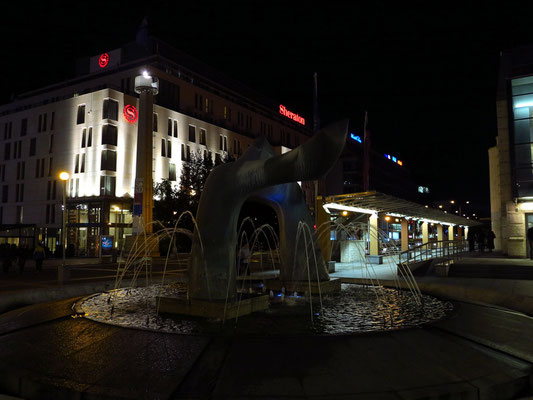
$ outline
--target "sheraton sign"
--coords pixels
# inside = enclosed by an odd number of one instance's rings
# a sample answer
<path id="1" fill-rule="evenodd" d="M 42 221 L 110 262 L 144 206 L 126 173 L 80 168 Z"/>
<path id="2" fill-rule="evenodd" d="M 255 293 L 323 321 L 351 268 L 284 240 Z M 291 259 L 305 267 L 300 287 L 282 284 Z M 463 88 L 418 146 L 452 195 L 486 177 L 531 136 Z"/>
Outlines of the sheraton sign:
<path id="1" fill-rule="evenodd" d="M 286 107 L 282 105 L 280 105 L 279 108 L 280 114 L 281 114 L 303 125 L 305 125 L 305 119 L 297 114 L 290 111 L 286 109 Z"/>

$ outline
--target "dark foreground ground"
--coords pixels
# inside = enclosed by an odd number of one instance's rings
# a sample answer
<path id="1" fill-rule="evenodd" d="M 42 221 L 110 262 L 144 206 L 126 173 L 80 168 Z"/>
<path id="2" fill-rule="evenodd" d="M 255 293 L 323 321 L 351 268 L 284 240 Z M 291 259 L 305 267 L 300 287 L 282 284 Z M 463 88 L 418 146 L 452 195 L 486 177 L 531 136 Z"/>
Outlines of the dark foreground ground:
<path id="1" fill-rule="evenodd" d="M 532 394 L 533 358 L 533 319 L 525 314 L 485 303 L 456 301 L 457 311 L 449 319 L 420 328 L 375 334 L 332 336 L 269 336 L 268 331 L 260 336 L 205 336 L 164 334 L 109 326 L 73 316 L 71 307 L 77 297 L 19 308 L 0 315 L 0 393 L 27 399 L 301 399 L 508 399 L 524 398 Z M 462 292 L 475 291 L 474 284 L 480 279 L 459 281 L 442 279 L 441 291 L 455 281 L 455 287 L 464 282 Z M 485 281 L 481 293 L 487 294 L 486 287 L 496 288 L 505 286 Z M 528 281 L 521 281 L 521 295 L 527 294 Z M 432 280 L 428 288 L 439 284 Z"/>

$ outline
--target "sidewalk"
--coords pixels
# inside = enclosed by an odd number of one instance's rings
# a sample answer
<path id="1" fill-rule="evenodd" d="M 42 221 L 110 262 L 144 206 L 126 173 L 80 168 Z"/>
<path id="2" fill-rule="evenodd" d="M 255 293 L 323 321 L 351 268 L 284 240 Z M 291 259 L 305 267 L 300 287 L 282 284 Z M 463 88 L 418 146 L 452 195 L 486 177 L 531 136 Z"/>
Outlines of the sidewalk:
<path id="1" fill-rule="evenodd" d="M 37 272 L 33 260 L 27 260 L 23 273 L 19 274 L 18 265 L 13 265 L 7 274 L 0 272 L 0 313 L 15 307 L 55 300 L 69 297 L 82 296 L 98 292 L 114 289 L 117 273 L 117 263 L 104 263 L 98 258 L 66 258 L 65 265 L 68 270 L 68 278 L 62 285 L 58 280 L 58 267 L 62 266 L 63 259 L 46 259 L 41 272 Z M 169 260 L 165 273 L 165 281 L 183 279 L 184 271 L 183 266 L 176 260 Z M 152 264 L 152 279 L 155 281 L 162 278 L 165 265 L 164 259 L 154 258 Z M 146 273 L 142 272 L 137 282 L 142 285 L 146 279 Z M 131 278 L 132 274 L 126 274 L 122 286 L 127 285 Z"/>

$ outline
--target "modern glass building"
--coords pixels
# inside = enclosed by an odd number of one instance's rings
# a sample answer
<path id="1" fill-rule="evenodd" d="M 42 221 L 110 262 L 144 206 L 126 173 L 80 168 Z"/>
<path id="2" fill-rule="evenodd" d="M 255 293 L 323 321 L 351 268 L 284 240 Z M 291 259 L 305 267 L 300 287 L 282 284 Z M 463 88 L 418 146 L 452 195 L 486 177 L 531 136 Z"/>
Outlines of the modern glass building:
<path id="1" fill-rule="evenodd" d="M 497 250 L 501 250 L 510 256 L 526 257 L 530 255 L 526 235 L 527 229 L 533 226 L 533 47 L 522 47 L 501 53 L 497 102 L 497 114 L 498 134 L 495 146 L 489 149 L 490 184 L 492 229 L 496 235 L 495 245 Z"/>

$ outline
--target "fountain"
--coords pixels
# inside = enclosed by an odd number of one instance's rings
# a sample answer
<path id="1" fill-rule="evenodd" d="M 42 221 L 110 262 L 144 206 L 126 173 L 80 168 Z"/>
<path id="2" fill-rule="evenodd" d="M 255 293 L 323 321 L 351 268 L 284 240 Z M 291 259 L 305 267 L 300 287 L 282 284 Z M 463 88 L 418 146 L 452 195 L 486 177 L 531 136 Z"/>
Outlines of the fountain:
<path id="1" fill-rule="evenodd" d="M 201 197 L 196 220 L 189 212 L 195 227 L 193 232 L 178 227 L 181 216 L 173 229 L 162 229 L 153 235 L 167 235 L 172 243 L 176 234 L 185 234 L 193 240 L 186 282 L 165 284 L 165 272 L 161 284 L 152 285 L 149 265 L 142 262 L 157 239 L 146 237 L 117 272 L 117 283 L 113 292 L 94 295 L 77 303 L 77 310 L 82 315 L 103 322 L 145 329 L 182 333 L 230 332 L 262 333 L 268 324 L 268 333 L 348 333 L 394 329 L 413 326 L 444 317 L 451 309 L 450 304 L 421 294 L 413 278 L 402 268 L 396 289 L 385 289 L 372 276 L 372 266 L 364 265 L 373 285 L 342 284 L 340 279 L 330 279 L 318 242 L 319 238 L 313 227 L 313 221 L 305 204 L 301 190 L 296 181 L 318 179 L 329 170 L 340 154 L 346 141 L 347 121 L 343 121 L 323 129 L 304 144 L 283 155 L 277 155 L 264 138 L 258 138 L 237 161 L 219 166 L 210 174 Z M 239 289 L 236 267 L 236 248 L 245 241 L 251 244 L 252 252 L 260 235 L 265 236 L 272 268 L 279 268 L 279 279 L 255 279 L 252 274 L 241 278 Z M 270 225 L 254 226 L 249 218 L 237 227 L 239 213 L 245 201 L 252 201 L 267 205 L 275 211 L 279 222 L 279 238 Z M 128 270 L 133 270 L 133 287 L 144 270 L 147 287 L 119 289 L 120 283 Z M 335 228 L 352 235 L 354 227 L 336 224 Z M 252 235 L 241 234 L 245 223 L 252 223 Z M 400 290 L 400 277 L 407 282 L 410 293 Z M 227 320 L 239 320 L 239 326 L 223 324 Z M 318 232 L 328 235 L 330 230 L 318 228 Z M 379 236 L 381 232 L 368 232 Z"/>

